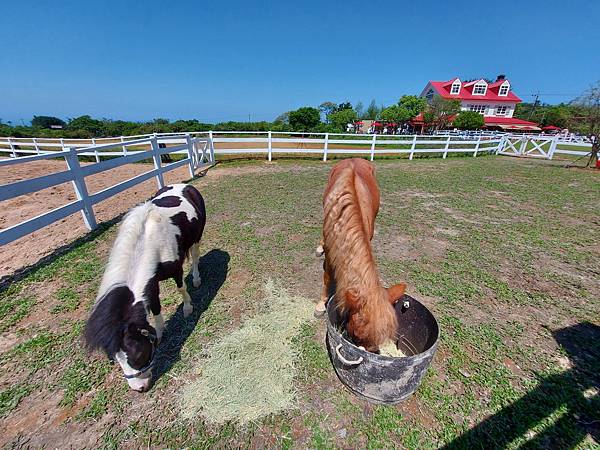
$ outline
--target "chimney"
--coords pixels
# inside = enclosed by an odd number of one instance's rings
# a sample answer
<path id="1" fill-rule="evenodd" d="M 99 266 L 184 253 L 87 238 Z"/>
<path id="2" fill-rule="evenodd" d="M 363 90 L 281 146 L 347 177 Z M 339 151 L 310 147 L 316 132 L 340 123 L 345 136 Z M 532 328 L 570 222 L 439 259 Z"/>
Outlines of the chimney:
<path id="1" fill-rule="evenodd" d="M 499 74 L 497 77 L 496 82 L 505 80 L 506 76 L 503 74 Z"/>

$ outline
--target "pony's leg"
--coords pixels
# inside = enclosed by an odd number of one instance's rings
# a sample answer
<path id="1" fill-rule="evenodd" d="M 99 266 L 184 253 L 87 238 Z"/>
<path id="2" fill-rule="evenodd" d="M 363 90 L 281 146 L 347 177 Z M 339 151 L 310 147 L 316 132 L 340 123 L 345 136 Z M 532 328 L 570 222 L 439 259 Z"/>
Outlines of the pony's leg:
<path id="1" fill-rule="evenodd" d="M 158 341 L 161 340 L 164 329 L 164 319 L 161 313 L 161 305 L 159 300 L 158 291 L 158 282 L 156 288 L 156 296 L 150 295 L 149 306 L 153 316 L 154 326 L 156 333 Z"/>
<path id="2" fill-rule="evenodd" d="M 197 243 L 192 245 L 191 250 L 192 265 L 193 281 L 193 285 L 195 288 L 199 287 L 201 283 L 201 279 L 199 271 L 199 260 L 200 258 L 199 243 Z"/>
<path id="3" fill-rule="evenodd" d="M 183 278 L 183 268 L 181 268 L 178 273 L 174 277 L 178 290 L 182 296 L 183 306 L 183 313 L 184 317 L 188 317 L 193 311 L 193 307 L 191 301 L 191 297 L 187 291 L 187 287 L 185 282 Z"/>
<path id="4" fill-rule="evenodd" d="M 330 289 L 331 281 L 331 277 L 329 272 L 329 268 L 326 259 L 323 264 L 323 287 L 320 301 L 316 304 L 314 313 L 317 317 L 325 314 L 326 308 L 326 303 L 328 299 Z"/>
<path id="5" fill-rule="evenodd" d="M 317 248 L 316 249 L 315 253 L 317 257 L 319 257 L 323 256 L 324 252 L 324 243 L 323 239 L 321 239 Z"/>

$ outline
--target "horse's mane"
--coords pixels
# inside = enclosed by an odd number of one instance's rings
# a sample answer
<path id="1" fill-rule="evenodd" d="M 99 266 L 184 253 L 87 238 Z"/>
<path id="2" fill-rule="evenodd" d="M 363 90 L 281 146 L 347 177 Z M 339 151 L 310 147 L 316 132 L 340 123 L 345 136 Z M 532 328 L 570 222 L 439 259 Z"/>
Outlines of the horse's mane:
<path id="1" fill-rule="evenodd" d="M 375 262 L 368 233 L 363 218 L 369 212 L 361 210 L 357 188 L 357 177 L 354 168 L 350 166 L 341 170 L 337 173 L 333 184 L 324 199 L 324 225 L 323 229 L 326 257 L 335 275 L 337 304 L 343 313 L 358 314 L 357 320 L 365 333 L 369 334 L 373 343 L 379 344 L 396 332 L 396 318 L 385 291 L 380 282 L 379 275 Z"/>
<path id="2" fill-rule="evenodd" d="M 119 351 L 124 330 L 127 323 L 131 322 L 141 324 L 146 320 L 146 311 L 144 305 L 141 303 L 134 304 L 134 296 L 132 291 L 126 286 L 121 285 L 111 287 L 97 302 L 87 322 L 84 335 L 86 344 L 89 350 L 100 349 L 104 350 L 109 358 L 113 358 L 115 354 Z"/>
<path id="3" fill-rule="evenodd" d="M 156 209 L 150 201 L 137 206 L 128 212 L 119 226 L 118 233 L 112 248 L 110 254 L 98 293 L 97 302 L 102 298 L 111 287 L 120 284 L 127 284 L 128 277 L 135 269 L 134 264 L 141 251 L 142 245 L 142 240 L 149 217 L 155 215 L 151 213 Z"/>

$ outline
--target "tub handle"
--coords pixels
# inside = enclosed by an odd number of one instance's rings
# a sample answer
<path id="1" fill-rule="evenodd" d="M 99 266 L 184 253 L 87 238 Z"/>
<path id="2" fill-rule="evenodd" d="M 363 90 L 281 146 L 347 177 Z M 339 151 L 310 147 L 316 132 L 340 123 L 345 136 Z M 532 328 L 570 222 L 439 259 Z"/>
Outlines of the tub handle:
<path id="1" fill-rule="evenodd" d="M 353 365 L 358 365 L 363 362 L 363 357 L 361 356 L 356 360 L 349 360 L 342 356 L 340 352 L 340 350 L 342 346 L 342 344 L 338 344 L 335 350 L 337 356 L 344 364 L 352 366 Z"/>

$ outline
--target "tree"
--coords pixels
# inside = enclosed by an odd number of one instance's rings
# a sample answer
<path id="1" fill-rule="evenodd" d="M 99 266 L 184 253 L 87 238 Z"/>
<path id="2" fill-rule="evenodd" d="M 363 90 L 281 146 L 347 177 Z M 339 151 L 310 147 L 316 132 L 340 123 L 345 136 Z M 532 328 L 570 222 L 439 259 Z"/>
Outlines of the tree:
<path id="1" fill-rule="evenodd" d="M 330 114 L 329 118 L 332 125 L 336 127 L 338 131 L 346 131 L 346 124 L 355 122 L 358 117 L 354 109 L 350 108 L 351 109 L 346 108 L 341 110 L 336 111 Z"/>
<path id="2" fill-rule="evenodd" d="M 320 124 L 320 114 L 319 110 L 313 107 L 303 107 L 289 113 L 289 123 L 293 130 L 300 131 L 310 131 Z"/>
<path id="3" fill-rule="evenodd" d="M 590 138 L 592 145 L 589 158 L 586 167 L 595 164 L 598 160 L 600 152 L 600 80 L 593 86 L 592 86 L 580 96 L 571 103 L 576 109 L 576 114 L 571 120 L 572 125 L 571 128 L 585 134 Z"/>
<path id="4" fill-rule="evenodd" d="M 274 120 L 274 124 L 287 125 L 289 124 L 289 117 L 290 113 L 289 111 L 281 114 Z"/>
<path id="5" fill-rule="evenodd" d="M 427 107 L 427 102 L 425 98 L 412 95 L 403 95 L 399 101 L 399 105 L 407 111 L 409 116 L 409 120 L 412 119 L 424 111 Z"/>
<path id="6" fill-rule="evenodd" d="M 336 111 L 340 111 L 349 109 L 353 109 L 351 103 L 349 102 L 344 102 L 346 103 L 341 103 L 337 106 Z"/>
<path id="7" fill-rule="evenodd" d="M 63 127 L 66 125 L 64 121 L 56 117 L 50 116 L 34 116 L 31 122 L 33 128 L 48 129 L 52 126 L 58 126 Z"/>
<path id="8" fill-rule="evenodd" d="M 460 100 L 448 100 L 444 99 L 439 96 L 434 96 L 423 115 L 424 121 L 428 126 L 436 130 L 445 128 L 450 122 L 454 115 L 458 114 L 460 111 Z"/>
<path id="9" fill-rule="evenodd" d="M 68 125 L 68 129 L 73 131 L 78 130 L 84 131 L 91 136 L 100 136 L 103 129 L 103 125 L 101 121 L 92 118 L 88 115 L 84 115 L 73 119 L 70 119 Z"/>
<path id="10" fill-rule="evenodd" d="M 484 120 L 483 115 L 474 111 L 460 111 L 452 123 L 457 128 L 464 130 L 477 130 L 482 128 L 484 124 Z"/>
<path id="11" fill-rule="evenodd" d="M 333 112 L 337 110 L 338 106 L 336 103 L 327 101 L 320 104 L 319 107 L 320 112 L 322 113 L 327 124 L 328 122 L 329 124 L 329 115 Z"/>
<path id="12" fill-rule="evenodd" d="M 360 101 L 355 105 L 354 110 L 356 111 L 358 118 L 363 118 L 364 112 L 364 106 L 362 102 Z"/>
<path id="13" fill-rule="evenodd" d="M 373 99 L 369 105 L 365 113 L 365 119 L 373 119 L 371 120 L 377 119 L 379 114 L 381 111 L 379 107 L 376 104 L 375 100 Z"/>

